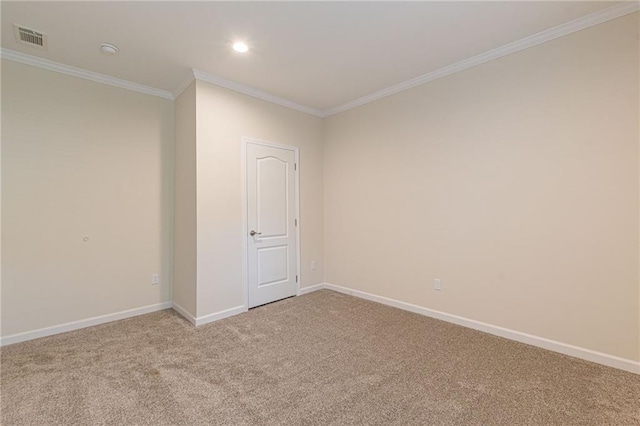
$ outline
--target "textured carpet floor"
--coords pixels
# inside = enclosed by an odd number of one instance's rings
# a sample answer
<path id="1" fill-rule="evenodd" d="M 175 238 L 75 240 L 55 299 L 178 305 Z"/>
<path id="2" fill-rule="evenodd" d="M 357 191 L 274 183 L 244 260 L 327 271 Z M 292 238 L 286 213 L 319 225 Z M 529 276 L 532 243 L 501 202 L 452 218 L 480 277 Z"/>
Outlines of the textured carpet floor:
<path id="1" fill-rule="evenodd" d="M 169 310 L 6 347 L 1 350 L 1 425 L 269 425 L 346 425 L 351 424 L 410 425 L 640 425 L 640 376 L 593 364 L 363 300 L 325 290 L 268 305 L 222 321 L 195 328 Z"/>

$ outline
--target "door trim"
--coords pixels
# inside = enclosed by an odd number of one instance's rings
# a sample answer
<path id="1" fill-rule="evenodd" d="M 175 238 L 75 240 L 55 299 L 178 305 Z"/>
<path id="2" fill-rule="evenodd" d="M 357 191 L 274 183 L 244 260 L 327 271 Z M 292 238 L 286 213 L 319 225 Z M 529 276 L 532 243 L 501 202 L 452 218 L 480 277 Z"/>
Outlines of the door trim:
<path id="1" fill-rule="evenodd" d="M 248 264 L 248 251 L 247 236 L 249 231 L 247 226 L 248 214 L 248 203 L 247 196 L 248 192 L 247 171 L 247 148 L 248 144 L 259 145 L 293 151 L 295 155 L 295 162 L 297 166 L 294 171 L 295 181 L 295 202 L 294 200 L 297 223 L 296 230 L 296 274 L 298 278 L 296 285 L 296 296 L 300 296 L 300 291 L 302 278 L 301 271 L 301 261 L 300 230 L 301 226 L 300 209 L 300 189 L 299 178 L 300 172 L 299 151 L 298 147 L 246 137 L 241 137 L 241 153 L 242 217 L 242 263 L 243 273 L 242 273 L 244 297 L 244 310 L 248 311 L 249 301 Z"/>

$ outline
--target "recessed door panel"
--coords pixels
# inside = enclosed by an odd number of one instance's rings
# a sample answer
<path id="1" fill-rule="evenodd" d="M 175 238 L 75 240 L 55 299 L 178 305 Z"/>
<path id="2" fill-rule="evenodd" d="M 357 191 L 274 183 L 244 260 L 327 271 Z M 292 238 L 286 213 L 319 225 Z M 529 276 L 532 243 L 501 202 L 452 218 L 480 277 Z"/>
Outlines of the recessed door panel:
<path id="1" fill-rule="evenodd" d="M 284 282 L 289 279 L 289 263 L 288 246 L 284 245 L 283 246 L 267 247 L 258 249 L 258 284 L 257 282 L 258 287 L 268 285 Z"/>
<path id="2" fill-rule="evenodd" d="M 286 236 L 287 232 L 288 216 L 288 174 L 287 172 L 288 164 L 280 159 L 275 157 L 257 158 L 257 205 L 258 209 L 257 214 L 257 223 L 261 233 L 262 238 Z"/>

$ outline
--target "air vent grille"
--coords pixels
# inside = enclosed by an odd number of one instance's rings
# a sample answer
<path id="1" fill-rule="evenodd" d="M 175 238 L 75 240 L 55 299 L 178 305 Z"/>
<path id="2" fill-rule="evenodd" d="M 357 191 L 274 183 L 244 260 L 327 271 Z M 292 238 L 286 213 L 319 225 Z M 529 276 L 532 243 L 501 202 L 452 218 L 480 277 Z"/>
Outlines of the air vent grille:
<path id="1" fill-rule="evenodd" d="M 38 31 L 15 24 L 14 25 L 14 29 L 16 37 L 16 40 L 20 43 L 43 49 L 47 48 L 46 47 L 46 34 Z"/>

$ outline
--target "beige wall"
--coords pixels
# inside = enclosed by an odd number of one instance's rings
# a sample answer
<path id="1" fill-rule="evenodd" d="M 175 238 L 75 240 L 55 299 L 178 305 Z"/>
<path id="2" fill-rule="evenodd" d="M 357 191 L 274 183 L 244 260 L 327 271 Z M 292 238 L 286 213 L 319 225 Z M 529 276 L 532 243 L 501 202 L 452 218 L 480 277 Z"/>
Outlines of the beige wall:
<path id="1" fill-rule="evenodd" d="M 139 307 L 170 301 L 172 244 L 171 223 L 172 219 L 173 105 L 170 101 L 7 61 L 2 61 L 2 330 L 4 336 Z M 151 286 L 151 276 L 160 273 L 161 285 Z M 82 242 L 85 235 L 90 237 L 88 242 Z"/>
<path id="2" fill-rule="evenodd" d="M 175 178 L 174 261 L 173 302 L 196 318 L 196 299 L 197 295 L 196 284 L 196 240 L 197 236 L 196 221 L 196 84 L 194 82 L 175 100 Z"/>
<path id="3" fill-rule="evenodd" d="M 197 129 L 197 265 L 198 298 L 197 315 L 201 316 L 244 305 L 244 295 L 242 271 L 242 244 L 245 237 L 242 230 L 241 137 L 247 137 L 300 147 L 300 174 L 301 196 L 300 204 L 301 248 L 301 288 L 323 282 L 324 276 L 323 211 L 322 124 L 320 119 L 203 82 L 197 81 L 196 99 Z M 311 271 L 310 264 L 313 259 L 318 263 L 317 271 Z"/>
<path id="4" fill-rule="evenodd" d="M 639 151 L 638 14 L 623 17 L 430 83 L 327 119 L 324 159 L 325 189 L 325 259 L 328 282 L 633 360 L 639 360 Z M 443 280 L 443 292 L 432 290 L 435 277 Z"/>

